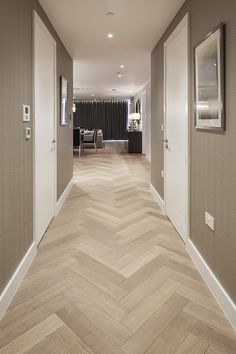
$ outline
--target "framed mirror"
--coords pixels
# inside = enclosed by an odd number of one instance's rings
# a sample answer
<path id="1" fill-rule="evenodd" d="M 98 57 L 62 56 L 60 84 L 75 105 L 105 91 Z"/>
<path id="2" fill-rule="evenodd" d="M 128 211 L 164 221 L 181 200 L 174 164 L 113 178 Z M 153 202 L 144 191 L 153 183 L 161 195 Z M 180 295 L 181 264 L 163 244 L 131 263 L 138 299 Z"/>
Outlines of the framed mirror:
<path id="1" fill-rule="evenodd" d="M 209 34 L 194 48 L 195 72 L 195 125 L 197 129 L 208 130 L 223 131 L 225 128 L 225 111 L 224 88 L 224 25 L 222 23 Z"/>

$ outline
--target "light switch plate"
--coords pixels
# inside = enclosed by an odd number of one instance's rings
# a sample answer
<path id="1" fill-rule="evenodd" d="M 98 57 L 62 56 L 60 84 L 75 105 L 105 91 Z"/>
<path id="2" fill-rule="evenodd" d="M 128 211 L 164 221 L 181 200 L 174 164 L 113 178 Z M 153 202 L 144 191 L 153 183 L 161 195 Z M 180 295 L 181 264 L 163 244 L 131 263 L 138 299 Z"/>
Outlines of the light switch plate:
<path id="1" fill-rule="evenodd" d="M 209 213 L 205 211 L 205 223 L 213 232 L 215 228 L 215 222 L 214 217 L 212 217 Z"/>
<path id="2" fill-rule="evenodd" d="M 28 140 L 31 138 L 31 128 L 30 127 L 26 127 L 25 130 L 25 139 Z"/>
<path id="3" fill-rule="evenodd" d="M 30 122 L 30 106 L 26 105 L 23 105 L 23 122 Z"/>

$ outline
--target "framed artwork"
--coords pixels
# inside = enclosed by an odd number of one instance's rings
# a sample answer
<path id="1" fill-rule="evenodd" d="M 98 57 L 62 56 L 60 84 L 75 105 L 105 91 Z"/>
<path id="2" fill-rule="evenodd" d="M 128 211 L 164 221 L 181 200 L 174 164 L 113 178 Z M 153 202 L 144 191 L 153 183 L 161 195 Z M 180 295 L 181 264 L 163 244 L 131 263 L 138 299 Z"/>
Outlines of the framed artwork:
<path id="1" fill-rule="evenodd" d="M 225 128 L 224 78 L 224 25 L 221 24 L 216 28 L 201 42 L 194 48 L 195 74 L 195 125 L 197 129 L 206 130 L 223 131 Z"/>
<path id="2" fill-rule="evenodd" d="M 60 111 L 60 123 L 63 127 L 63 125 L 67 125 L 67 120 L 68 102 L 68 82 L 66 78 L 62 76 L 60 78 L 60 100 L 61 104 Z"/>

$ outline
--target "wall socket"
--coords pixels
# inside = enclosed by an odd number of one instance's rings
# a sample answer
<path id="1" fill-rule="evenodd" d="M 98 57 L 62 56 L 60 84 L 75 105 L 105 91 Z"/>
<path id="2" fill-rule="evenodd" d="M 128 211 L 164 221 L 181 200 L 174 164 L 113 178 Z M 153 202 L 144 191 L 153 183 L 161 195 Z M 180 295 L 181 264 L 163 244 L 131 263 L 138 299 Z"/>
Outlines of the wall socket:
<path id="1" fill-rule="evenodd" d="M 215 222 L 214 217 L 212 217 L 209 213 L 205 211 L 205 223 L 213 232 L 215 228 Z"/>
<path id="2" fill-rule="evenodd" d="M 25 130 L 25 139 L 28 140 L 31 138 L 31 128 L 30 127 L 26 127 Z"/>
<path id="3" fill-rule="evenodd" d="M 161 173 L 161 177 L 164 178 L 164 170 L 162 170 Z"/>

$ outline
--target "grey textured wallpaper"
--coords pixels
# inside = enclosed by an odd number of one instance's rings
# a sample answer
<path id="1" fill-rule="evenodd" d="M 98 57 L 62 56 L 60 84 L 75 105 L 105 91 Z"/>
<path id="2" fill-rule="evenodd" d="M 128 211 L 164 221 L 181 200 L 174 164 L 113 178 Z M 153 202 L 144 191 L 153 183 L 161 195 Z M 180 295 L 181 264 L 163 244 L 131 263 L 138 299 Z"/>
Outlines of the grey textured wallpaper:
<path id="1" fill-rule="evenodd" d="M 207 263 L 233 300 L 236 302 L 236 239 L 235 235 L 236 225 L 236 165 L 235 161 L 236 151 L 236 102 L 235 98 L 236 86 L 236 0 L 187 0 L 152 52 L 152 183 L 163 198 L 163 181 L 160 176 L 163 165 L 163 147 L 161 142 L 162 136 L 160 129 L 164 117 L 163 106 L 163 94 L 164 90 L 163 69 L 164 42 L 186 13 L 190 12 L 190 23 L 191 73 L 190 77 L 191 97 L 191 206 L 191 239 L 200 252 Z M 194 82 L 193 67 L 193 47 L 216 26 L 222 22 L 226 24 L 226 131 L 222 134 L 196 131 L 194 126 L 193 97 L 193 86 Z M 215 232 L 210 231 L 204 223 L 204 214 L 205 210 L 215 217 Z"/>
<path id="2" fill-rule="evenodd" d="M 31 0 L 1 0 L 0 23 L 0 295 L 33 241 L 33 141 L 24 141 L 24 125 L 22 121 L 22 104 L 32 105 L 33 31 L 32 12 L 35 8 L 44 21 L 57 42 L 57 60 L 58 64 L 57 73 L 59 81 L 59 75 L 63 73 L 69 80 L 69 107 L 72 107 L 73 69 L 72 60 L 57 35 L 37 1 Z M 70 180 L 73 172 L 72 147 L 72 130 L 69 126 L 61 128 L 58 123 L 58 199 Z M 59 110 L 59 96 L 58 98 L 58 112 Z M 28 125 L 33 127 L 32 121 Z"/>

